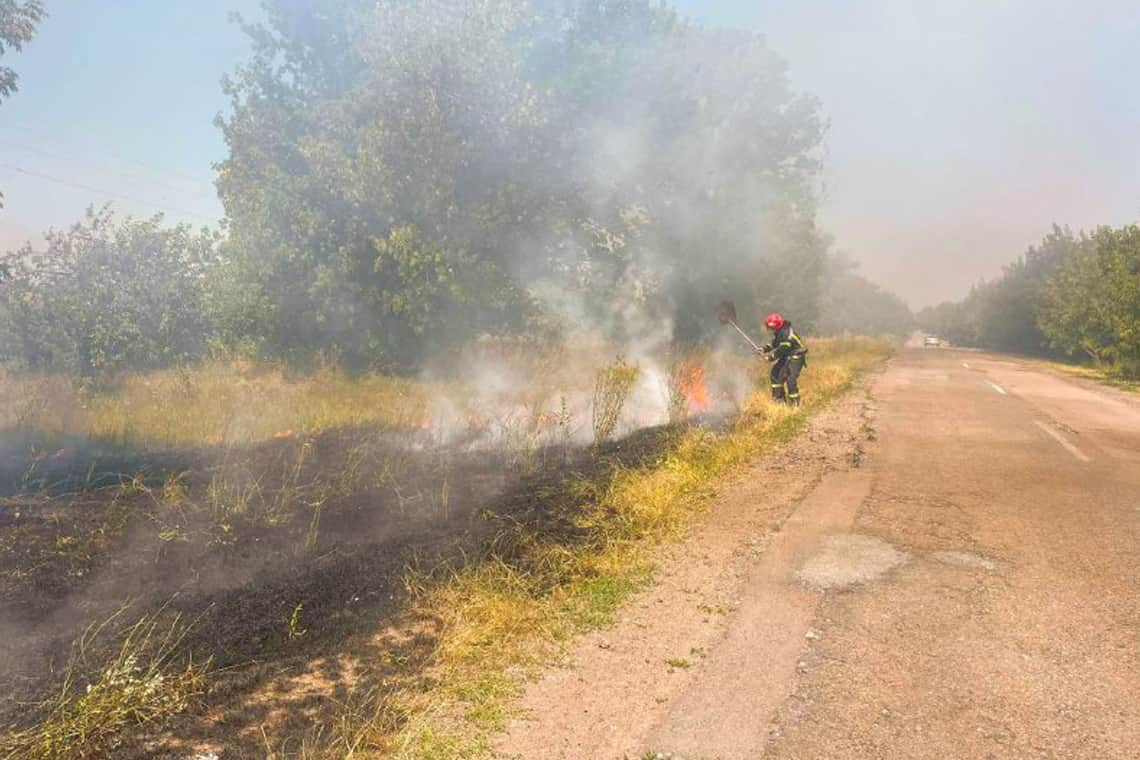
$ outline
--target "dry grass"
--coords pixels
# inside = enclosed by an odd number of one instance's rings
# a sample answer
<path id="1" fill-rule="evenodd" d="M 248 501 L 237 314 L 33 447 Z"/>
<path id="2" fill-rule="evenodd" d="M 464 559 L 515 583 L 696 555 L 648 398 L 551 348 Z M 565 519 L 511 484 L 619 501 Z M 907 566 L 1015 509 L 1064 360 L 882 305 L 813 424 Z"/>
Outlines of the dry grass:
<path id="1" fill-rule="evenodd" d="M 698 389 L 698 382 L 703 378 L 704 370 L 699 358 L 694 355 L 673 360 L 669 368 L 668 381 L 668 418 L 671 425 L 682 425 L 687 423 L 691 407 L 695 404 L 699 407 L 707 403 L 707 398 L 702 399 L 693 397 L 703 392 L 707 397 L 707 389 Z"/>
<path id="2" fill-rule="evenodd" d="M 180 645 L 188 629 L 177 616 L 163 623 L 161 614 L 144 617 L 122 631 L 113 634 L 114 649 L 110 657 L 101 656 L 94 651 L 103 648 L 102 638 L 111 633 L 121 613 L 99 625 L 90 627 L 75 644 L 58 697 L 49 706 L 45 720 L 28 729 L 0 733 L 0 756 L 8 760 L 68 760 L 111 755 L 129 733 L 162 721 L 186 709 L 206 692 L 208 663 L 203 665 L 180 657 Z M 91 666 L 92 659 L 104 662 L 99 667 Z"/>
<path id="3" fill-rule="evenodd" d="M 324 369 L 311 376 L 291 377 L 280 367 L 239 362 L 219 362 L 199 366 L 124 376 L 114 390 L 103 393 L 90 392 L 77 383 L 58 377 L 10 377 L 4 384 L 1 426 L 13 430 L 97 437 L 125 444 L 146 445 L 212 445 L 248 443 L 291 432 L 299 434 L 337 427 L 368 425 L 398 428 L 422 427 L 434 388 L 423 383 L 378 375 L 350 377 L 334 369 Z"/>
<path id="4" fill-rule="evenodd" d="M 640 374 L 639 369 L 626 363 L 620 355 L 615 361 L 598 370 L 595 379 L 592 408 L 593 439 L 595 446 L 600 446 L 608 440 L 616 428 L 629 395 Z"/>
<path id="5" fill-rule="evenodd" d="M 1140 393 L 1140 380 L 1127 379 L 1107 368 L 1087 365 L 1080 365 L 1047 361 L 1039 361 L 1040 366 L 1061 374 L 1093 381 L 1121 389 L 1129 392 Z"/>
<path id="6" fill-rule="evenodd" d="M 892 351 L 889 342 L 850 338 L 812 341 L 812 364 L 803 378 L 805 405 L 798 409 L 774 405 L 762 394 L 754 395 L 736 427 L 723 435 L 695 429 L 681 433 L 669 454 L 653 467 L 618 471 L 607 483 L 582 483 L 580 524 L 588 538 L 573 544 L 516 527 L 494 556 L 435 582 L 416 585 L 414 603 L 420 612 L 443 622 L 434 660 L 433 688 L 403 696 L 400 712 L 407 720 L 388 746 L 395 757 L 434 760 L 469 758 L 489 755 L 491 736 L 503 727 L 525 675 L 556 654 L 561 642 L 580 631 L 610 622 L 622 601 L 651 578 L 654 545 L 679 536 L 695 514 L 706 508 L 708 486 L 751 458 L 797 433 L 808 415 L 848 388 L 859 374 Z"/>
<path id="7" fill-rule="evenodd" d="M 558 407 L 558 394 L 571 389 L 587 395 L 594 382 L 593 369 L 603 363 L 611 347 L 597 341 L 580 339 L 560 345 L 521 340 L 481 341 L 454 358 L 458 364 L 479 374 L 462 376 L 462 382 L 435 382 L 373 374 L 352 376 L 331 365 L 310 374 L 295 374 L 278 364 L 231 360 L 143 373 L 126 373 L 104 389 L 93 389 L 63 376 L 0 372 L 0 430 L 90 437 L 138 447 L 245 444 L 293 434 L 299 436 L 330 429 L 361 426 L 408 430 L 425 428 L 436 414 L 453 418 L 442 422 L 480 422 L 488 427 L 503 427 L 505 436 L 516 434 L 514 428 L 529 425 Z M 486 406 L 518 409 L 510 420 L 493 419 Z M 443 400 L 452 408 L 432 409 L 432 403 Z"/>
<path id="8" fill-rule="evenodd" d="M 459 568 L 407 573 L 408 615 L 432 622 L 437 631 L 426 673 L 401 682 L 398 690 L 377 684 L 345 703 L 343 713 L 288 750 L 267 737 L 267 752 L 276 757 L 335 758 L 387 755 L 428 760 L 488 756 L 491 738 L 505 723 L 526 676 L 551 659 L 573 634 L 610 622 L 625 598 L 652 578 L 654 545 L 680 536 L 695 514 L 706 508 L 709 485 L 743 463 L 799 430 L 807 416 L 848 387 L 860 372 L 891 352 L 888 342 L 854 339 L 812 341 L 812 361 L 802 380 L 806 405 L 798 410 L 772 404 L 764 394 L 753 394 L 736 425 L 722 433 L 678 426 L 670 435 L 667 450 L 638 467 L 601 467 L 598 473 L 560 484 L 560 499 L 572 505 L 569 529 L 550 530 L 551 524 L 504 522 L 485 554 Z M 94 397 L 57 381 L 39 383 L 44 395 L 67 403 L 28 403 L 19 410 L 24 428 L 106 436 L 126 441 L 184 443 L 257 440 L 288 430 L 300 432 L 344 425 L 419 426 L 428 410 L 432 387 L 381 377 L 351 379 L 331 370 L 310 378 L 289 378 L 278 369 L 227 364 L 127 378 L 116 392 Z M 151 621 L 122 640 L 126 643 L 105 667 L 88 668 L 91 691 L 75 690 L 74 678 L 44 722 L 32 730 L 4 735 L 0 757 L 78 757 L 105 746 L 124 732 L 182 709 L 202 690 L 204 673 L 167 655 L 139 659 L 136 643 L 170 641 Z M 563 410 L 551 425 L 570 428 L 566 404 L 549 395 L 556 386 L 552 375 L 519 403 L 527 412 L 522 430 L 529 432 L 541 409 L 557 404 Z M 211 484 L 222 519 L 235 508 L 261 508 L 231 492 L 243 484 L 220 480 Z M 152 495 L 164 503 L 179 503 L 187 498 L 180 483 L 171 480 Z M 538 374 L 564 364 L 552 355 L 527 353 L 524 346 L 519 361 L 535 362 Z M 301 639 L 304 626 L 299 606 L 288 629 Z M 590 386 L 594 364 L 579 362 L 580 380 Z M 320 509 L 313 508 L 309 534 L 319 531 Z M 297 471 L 304 462 L 303 443 L 298 440 Z M 322 503 L 321 492 L 306 495 L 306 503 Z M 766 369 L 756 362 L 757 378 Z"/>

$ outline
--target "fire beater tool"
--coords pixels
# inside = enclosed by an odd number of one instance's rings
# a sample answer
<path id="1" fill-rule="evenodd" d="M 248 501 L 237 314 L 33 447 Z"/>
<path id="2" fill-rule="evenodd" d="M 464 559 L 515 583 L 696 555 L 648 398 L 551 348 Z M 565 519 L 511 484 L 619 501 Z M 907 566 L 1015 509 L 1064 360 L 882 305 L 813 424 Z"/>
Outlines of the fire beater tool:
<path id="1" fill-rule="evenodd" d="M 737 318 L 735 306 L 731 301 L 722 301 L 718 310 L 718 318 L 721 324 L 730 325 L 734 327 L 740 334 L 751 346 L 758 354 L 762 350 L 737 323 Z"/>

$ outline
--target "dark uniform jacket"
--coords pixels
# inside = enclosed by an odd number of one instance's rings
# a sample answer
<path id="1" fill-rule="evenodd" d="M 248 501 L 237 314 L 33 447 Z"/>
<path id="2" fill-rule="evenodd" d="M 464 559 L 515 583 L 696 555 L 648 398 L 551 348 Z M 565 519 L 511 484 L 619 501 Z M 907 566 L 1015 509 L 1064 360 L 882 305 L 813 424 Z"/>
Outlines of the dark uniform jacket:
<path id="1" fill-rule="evenodd" d="M 794 330 L 790 322 L 786 322 L 781 328 L 774 333 L 772 341 L 764 347 L 765 352 L 771 352 L 774 359 L 778 361 L 783 359 L 796 357 L 803 358 L 808 352 L 807 347 Z"/>

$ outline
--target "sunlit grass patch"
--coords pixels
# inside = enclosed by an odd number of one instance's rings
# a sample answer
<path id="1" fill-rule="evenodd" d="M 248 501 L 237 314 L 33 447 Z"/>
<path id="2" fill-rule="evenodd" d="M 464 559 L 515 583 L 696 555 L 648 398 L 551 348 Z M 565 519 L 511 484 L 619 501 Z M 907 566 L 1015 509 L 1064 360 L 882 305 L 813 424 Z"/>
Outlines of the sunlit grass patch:
<path id="1" fill-rule="evenodd" d="M 1071 364 L 1060 362 L 1040 361 L 1041 365 L 1056 372 L 1071 376 L 1094 381 L 1134 393 L 1140 393 L 1140 380 L 1127 378 L 1107 368 L 1088 365 Z"/>
<path id="2" fill-rule="evenodd" d="M 418 431 L 447 423 L 499 429 L 502 438 L 518 437 L 531 450 L 538 442 L 530 439 L 540 421 L 568 428 L 588 421 L 559 418 L 559 394 L 571 389 L 587 395 L 594 382 L 594 368 L 613 359 L 612 347 L 596 341 L 577 339 L 562 344 L 527 341 L 482 341 L 469 348 L 455 360 L 472 371 L 456 380 L 437 380 L 430 370 L 421 378 L 397 377 L 378 373 L 350 374 L 333 364 L 302 375 L 278 363 L 240 360 L 217 360 L 163 370 L 124 373 L 97 386 L 59 375 L 11 372 L 0 380 L 0 430 L 63 436 L 83 436 L 131 446 L 226 446 L 293 437 L 335 428 L 368 427 Z M 514 418 L 501 419 L 502 408 L 509 408 Z M 445 401 L 446 410 L 433 409 L 433 402 Z"/>
<path id="3" fill-rule="evenodd" d="M 595 575 L 588 575 L 574 581 L 567 589 L 567 598 L 562 612 L 575 629 L 585 630 L 603 626 L 612 623 L 621 604 L 629 595 L 642 586 L 649 575 L 649 567 L 645 566 L 644 577 L 640 577 L 636 570 L 628 569 L 623 573 L 609 572 L 600 572 Z"/>
<path id="4" fill-rule="evenodd" d="M 10 400 L 1 423 L 10 430 L 87 436 L 136 445 L 208 445 L 239 444 L 338 427 L 369 425 L 398 428 L 418 428 L 424 424 L 433 387 L 420 382 L 380 375 L 353 377 L 331 368 L 306 376 L 291 376 L 280 366 L 233 362 L 214 362 L 198 366 L 124 375 L 113 389 L 93 390 L 61 377 L 17 377 L 6 380 L 5 397 Z"/>

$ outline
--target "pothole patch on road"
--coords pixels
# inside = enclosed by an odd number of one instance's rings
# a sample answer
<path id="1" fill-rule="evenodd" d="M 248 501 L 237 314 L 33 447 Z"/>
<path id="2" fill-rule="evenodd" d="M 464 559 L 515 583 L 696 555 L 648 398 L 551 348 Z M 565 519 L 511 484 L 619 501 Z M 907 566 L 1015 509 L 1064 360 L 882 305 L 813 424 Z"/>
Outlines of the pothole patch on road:
<path id="1" fill-rule="evenodd" d="M 890 544 L 876 537 L 856 534 L 845 534 L 828 537 L 824 542 L 822 549 L 801 566 L 796 578 L 809 585 L 821 589 L 838 589 L 874 581 L 892 569 L 906 562 L 909 557 L 906 553 L 898 550 Z"/>
<path id="2" fill-rule="evenodd" d="M 995 561 L 973 553 L 961 551 L 938 551 L 931 555 L 933 559 L 943 563 L 969 569 L 996 571 L 1002 567 L 1002 563 Z"/>

